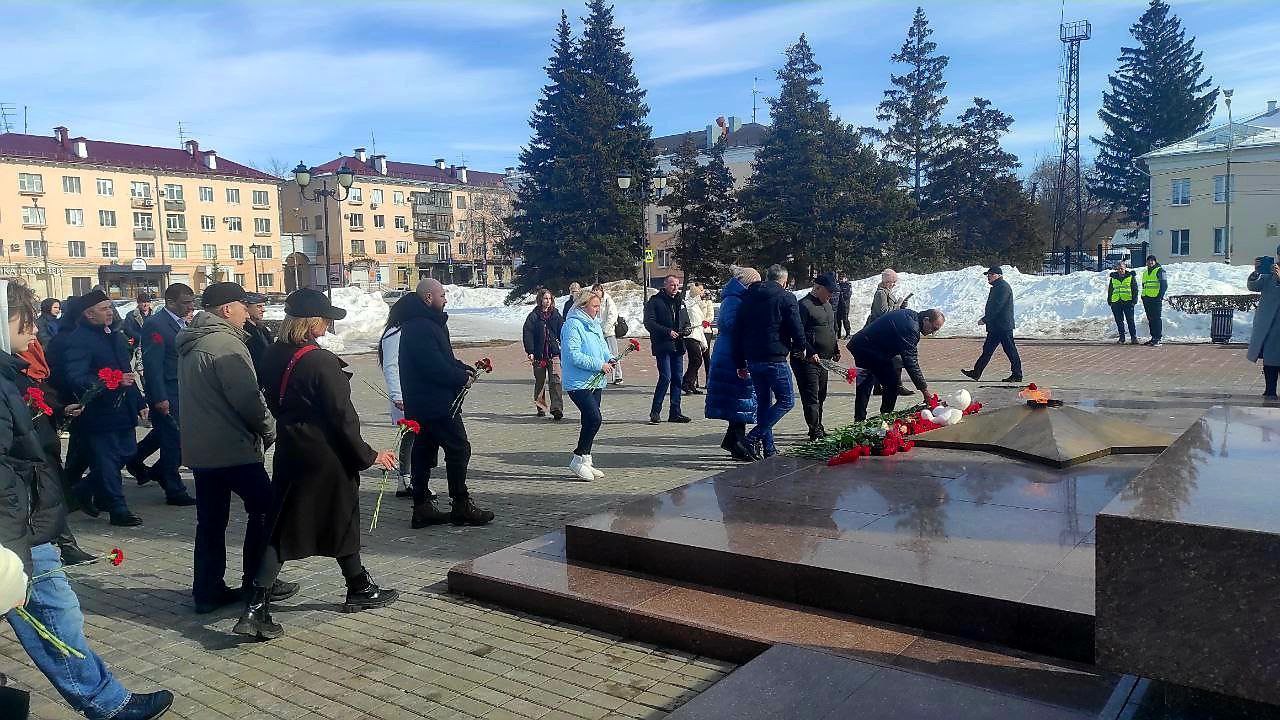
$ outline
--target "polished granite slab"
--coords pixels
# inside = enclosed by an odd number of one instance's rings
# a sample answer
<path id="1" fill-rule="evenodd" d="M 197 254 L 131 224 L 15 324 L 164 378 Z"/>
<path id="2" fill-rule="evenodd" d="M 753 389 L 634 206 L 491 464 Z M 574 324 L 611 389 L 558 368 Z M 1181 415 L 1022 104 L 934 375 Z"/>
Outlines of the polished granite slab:
<path id="1" fill-rule="evenodd" d="M 1207 412 L 1097 516 L 1097 661 L 1109 668 L 1248 699 L 1280 705 L 1280 533 L 1280 485 L 1275 471 L 1280 454 L 1280 408 L 1216 407 Z"/>
<path id="2" fill-rule="evenodd" d="M 1093 657 L 1093 517 L 1151 458 L 1113 457 L 1063 471 L 1000 459 L 981 453 L 916 449 L 911 453 L 834 467 L 784 457 L 750 465 L 569 524 L 565 530 L 567 554 L 571 559 L 878 619 L 1081 660 Z"/>

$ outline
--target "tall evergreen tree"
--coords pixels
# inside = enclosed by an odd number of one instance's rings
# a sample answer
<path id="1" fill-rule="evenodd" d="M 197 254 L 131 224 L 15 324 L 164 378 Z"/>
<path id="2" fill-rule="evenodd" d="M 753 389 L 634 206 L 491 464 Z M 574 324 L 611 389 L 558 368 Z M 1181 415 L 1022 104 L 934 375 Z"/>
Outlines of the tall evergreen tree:
<path id="1" fill-rule="evenodd" d="M 880 141 L 882 154 L 899 166 L 902 178 L 907 181 L 913 198 L 923 214 L 928 215 L 925 196 L 931 172 L 946 141 L 946 126 L 942 119 L 942 112 L 949 99 L 943 94 L 946 87 L 943 73 L 949 61 L 948 56 L 936 54 L 938 44 L 928 39 L 933 32 L 922 8 L 918 6 L 904 44 L 891 58 L 893 62 L 906 65 L 908 69 L 904 75 L 891 74 L 890 81 L 893 86 L 884 92 L 884 97 L 877 109 L 877 120 L 887 124 L 886 129 L 867 128 L 866 132 Z"/>
<path id="2" fill-rule="evenodd" d="M 909 219 L 912 203 L 898 185 L 896 168 L 882 161 L 856 130 L 832 115 L 828 103 L 818 94 L 823 79 L 805 35 L 787 50 L 785 64 L 777 73 L 782 86 L 777 98 L 768 98 L 773 126 L 766 132 L 754 162 L 754 173 L 741 193 L 742 217 L 749 224 L 735 234 L 745 257 L 761 264 L 786 262 L 797 280 L 803 281 L 816 272 L 837 269 L 863 271 L 880 265 L 889 250 L 916 231 Z"/>
<path id="3" fill-rule="evenodd" d="M 668 181 L 670 191 L 659 201 L 659 205 L 671 209 L 671 220 L 676 225 L 674 255 L 687 279 L 713 280 L 722 276 L 732 256 L 730 231 L 738 213 L 738 203 L 734 190 L 733 179 L 724 161 L 726 145 L 721 138 L 707 152 L 707 162 L 700 162 L 699 149 L 691 138 L 686 138 L 678 150 L 673 162 L 674 170 Z"/>
<path id="4" fill-rule="evenodd" d="M 1206 128 L 1213 116 L 1219 91 L 1211 88 L 1212 77 L 1203 79 L 1202 53 L 1194 49 L 1194 37 L 1187 38 L 1180 20 L 1163 0 L 1151 0 L 1150 6 L 1130 29 L 1139 46 L 1122 48 L 1117 72 L 1108 77 L 1110 89 L 1105 92 L 1099 116 L 1107 127 L 1103 138 L 1091 138 L 1099 150 L 1096 164 L 1098 172 L 1094 193 L 1126 212 L 1129 218 L 1146 226 L 1149 220 L 1149 176 L 1137 163 L 1138 157 L 1159 147 L 1183 140 Z"/>

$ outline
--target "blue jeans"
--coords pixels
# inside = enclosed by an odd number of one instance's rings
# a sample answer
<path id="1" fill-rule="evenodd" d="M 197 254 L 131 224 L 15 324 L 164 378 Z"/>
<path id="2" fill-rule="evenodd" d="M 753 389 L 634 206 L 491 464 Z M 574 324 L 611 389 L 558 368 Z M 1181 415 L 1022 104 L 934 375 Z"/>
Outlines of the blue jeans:
<path id="1" fill-rule="evenodd" d="M 675 417 L 681 415 L 681 384 L 684 371 L 684 355 L 680 353 L 667 353 L 655 356 L 658 373 L 658 379 L 651 406 L 651 415 L 657 415 L 661 413 L 664 398 L 669 388 L 671 398 L 670 417 Z"/>
<path id="2" fill-rule="evenodd" d="M 30 657 L 72 708 L 93 720 L 100 720 L 112 717 L 128 702 L 131 694 L 114 677 L 104 663 L 89 647 L 83 633 L 84 621 L 78 600 L 65 575 L 58 572 L 35 581 L 32 596 L 24 608 L 68 645 L 85 655 L 84 659 L 63 655 L 39 637 L 33 627 L 15 613 L 8 613 L 8 619 L 19 641 Z M 61 565 L 60 553 L 54 545 L 46 543 L 32 548 L 33 573 L 37 575 L 59 569 Z"/>
<path id="3" fill-rule="evenodd" d="M 601 404 L 602 394 L 602 389 L 580 389 L 567 392 L 571 400 L 581 413 L 581 423 L 578 443 L 574 451 L 575 455 L 591 455 L 594 439 L 602 424 Z"/>
<path id="4" fill-rule="evenodd" d="M 756 425 L 747 435 L 748 442 L 753 444 L 758 441 L 762 442 L 766 452 L 771 454 L 776 452 L 773 433 L 773 427 L 794 407 L 794 395 L 791 370 L 787 361 L 780 362 L 757 362 L 749 363 L 748 368 L 754 387 L 758 408 Z"/>

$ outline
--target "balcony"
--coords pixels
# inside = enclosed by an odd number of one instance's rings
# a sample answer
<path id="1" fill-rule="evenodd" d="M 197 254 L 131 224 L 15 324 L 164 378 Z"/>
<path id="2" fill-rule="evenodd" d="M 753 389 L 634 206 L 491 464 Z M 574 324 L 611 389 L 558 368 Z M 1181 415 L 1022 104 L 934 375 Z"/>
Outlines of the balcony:
<path id="1" fill-rule="evenodd" d="M 166 199 L 164 201 L 164 211 L 176 211 L 181 212 L 186 210 L 186 205 L 184 200 Z"/>
<path id="2" fill-rule="evenodd" d="M 422 254 L 420 253 L 415 255 L 415 264 L 420 266 L 443 263 L 449 262 L 449 255 L 442 253 Z"/>
<path id="3" fill-rule="evenodd" d="M 134 240 L 143 241 L 153 241 L 156 237 L 156 231 L 152 228 L 133 228 L 133 236 Z"/>
<path id="4" fill-rule="evenodd" d="M 30 223 L 28 220 L 24 219 L 21 226 L 25 229 L 37 229 L 41 230 L 47 228 L 47 222 L 43 220 L 38 220 Z"/>
<path id="5" fill-rule="evenodd" d="M 414 239 L 418 241 L 448 241 L 452 239 L 452 233 L 449 229 L 442 230 L 438 230 L 426 228 L 415 228 L 413 232 Z"/>
<path id="6" fill-rule="evenodd" d="M 252 209 L 270 209 L 270 202 L 262 203 L 256 202 L 252 204 Z"/>
<path id="7" fill-rule="evenodd" d="M 23 189 L 19 188 L 19 195 L 23 196 L 36 197 L 41 197 L 45 195 L 45 191 L 42 189 L 37 190 L 35 189 Z"/>
<path id="8" fill-rule="evenodd" d="M 188 238 L 188 231 L 184 229 L 178 230 L 169 229 L 166 234 L 168 240 L 177 242 L 182 241 L 186 241 Z M 136 236 L 139 231 L 135 231 L 135 239 L 141 239 Z"/>
<path id="9" fill-rule="evenodd" d="M 154 207 L 154 201 L 149 197 L 143 197 L 131 196 L 130 200 L 131 204 L 131 208 L 138 209 L 149 209 Z"/>

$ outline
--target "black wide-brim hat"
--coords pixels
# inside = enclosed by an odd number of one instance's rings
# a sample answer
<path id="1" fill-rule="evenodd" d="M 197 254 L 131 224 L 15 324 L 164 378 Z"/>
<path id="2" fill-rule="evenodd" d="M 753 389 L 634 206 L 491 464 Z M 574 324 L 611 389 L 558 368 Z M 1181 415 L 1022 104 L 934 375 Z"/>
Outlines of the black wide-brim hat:
<path id="1" fill-rule="evenodd" d="M 302 288 L 288 295 L 285 301 L 285 310 L 287 315 L 297 318 L 319 317 L 331 320 L 343 320 L 348 313 L 344 308 L 335 307 L 324 293 L 308 288 Z"/>

